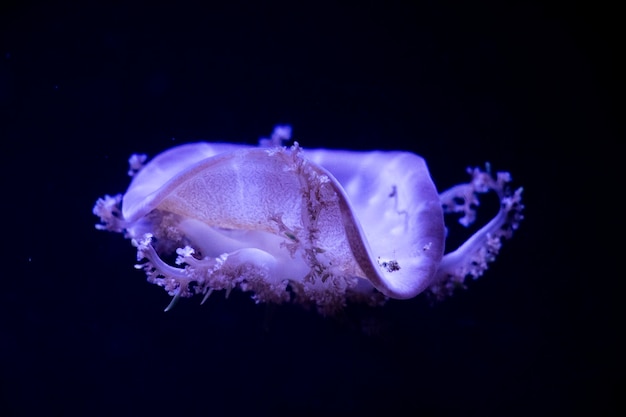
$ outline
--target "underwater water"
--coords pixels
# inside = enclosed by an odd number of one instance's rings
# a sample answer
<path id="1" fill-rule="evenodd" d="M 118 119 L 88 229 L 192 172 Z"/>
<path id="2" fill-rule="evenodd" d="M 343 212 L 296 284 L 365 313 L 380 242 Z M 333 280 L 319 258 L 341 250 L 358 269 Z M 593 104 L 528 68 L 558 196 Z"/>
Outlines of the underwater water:
<path id="1" fill-rule="evenodd" d="M 0 416 L 250 415 L 359 416 L 391 415 L 474 416 L 608 415 L 614 411 L 618 389 L 606 376 L 616 364 L 615 275 L 603 272 L 607 257 L 595 234 L 600 229 L 589 208 L 599 205 L 600 191 L 582 183 L 601 172 L 589 167 L 597 162 L 596 147 L 610 156 L 614 130 L 608 85 L 614 73 L 602 70 L 610 45 L 599 41 L 606 32 L 594 32 L 594 44 L 578 22 L 582 11 L 545 4 L 386 3 L 373 1 L 354 6 L 330 2 L 291 4 L 241 2 L 230 5 L 162 6 L 138 3 L 41 4 L 16 2 L 2 7 L 0 18 L 0 125 L 5 245 L 0 326 Z M 360 150 L 405 150 L 422 156 L 439 191 L 468 180 L 466 168 L 485 165 L 512 173 L 514 187 L 524 186 L 524 218 L 514 238 L 504 243 L 497 261 L 479 278 L 441 302 L 423 295 L 407 300 L 390 300 L 383 306 L 351 305 L 331 318 L 297 305 L 255 304 L 249 293 L 216 291 L 202 306 L 200 297 L 180 299 L 173 310 L 163 313 L 171 298 L 136 269 L 137 250 L 120 235 L 96 230 L 92 207 L 97 198 L 126 190 L 129 155 L 142 152 L 152 157 L 173 146 L 195 141 L 223 141 L 254 145 L 277 124 L 290 124 L 301 147 Z M 498 201 L 486 197 L 474 228 L 450 227 L 460 243 L 498 212 Z M 594 14 L 583 16 L 590 25 L 598 20 Z"/>

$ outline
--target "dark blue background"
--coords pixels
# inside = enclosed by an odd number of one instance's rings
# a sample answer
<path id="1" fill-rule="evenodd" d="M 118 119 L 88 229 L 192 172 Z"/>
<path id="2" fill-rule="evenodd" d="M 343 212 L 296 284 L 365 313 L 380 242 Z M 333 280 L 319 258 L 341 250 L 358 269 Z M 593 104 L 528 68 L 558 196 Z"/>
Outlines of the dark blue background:
<path id="1" fill-rule="evenodd" d="M 0 117 L 3 236 L 0 311 L 0 416 L 259 415 L 349 416 L 354 415 L 497 416 L 611 415 L 617 406 L 618 384 L 612 379 L 624 369 L 617 359 L 616 284 L 620 274 L 605 270 L 611 259 L 597 212 L 614 210 L 606 184 L 612 174 L 596 167 L 612 168 L 613 146 L 620 134 L 615 105 L 623 89 L 616 66 L 618 52 L 616 11 L 544 2 L 384 2 L 375 0 L 359 2 L 233 2 L 199 6 L 122 2 L 16 2 L 0 6 Z M 201 307 L 198 299 L 182 300 L 172 312 L 162 313 L 170 298 L 133 268 L 136 252 L 122 236 L 96 231 L 91 208 L 98 197 L 126 190 L 127 156 L 137 151 L 153 155 L 176 144 L 204 139 L 254 143 L 277 123 L 290 123 L 301 146 L 360 149 L 408 149 L 425 157 L 440 190 L 466 179 L 465 168 L 489 161 L 495 169 L 509 170 L 525 189 L 526 217 L 516 237 L 505 244 L 498 262 L 466 291 L 432 307 L 423 296 L 407 301 L 391 301 L 382 309 L 351 308 L 333 320 L 293 306 L 268 307 L 254 304 L 246 294 L 216 295 Z"/>

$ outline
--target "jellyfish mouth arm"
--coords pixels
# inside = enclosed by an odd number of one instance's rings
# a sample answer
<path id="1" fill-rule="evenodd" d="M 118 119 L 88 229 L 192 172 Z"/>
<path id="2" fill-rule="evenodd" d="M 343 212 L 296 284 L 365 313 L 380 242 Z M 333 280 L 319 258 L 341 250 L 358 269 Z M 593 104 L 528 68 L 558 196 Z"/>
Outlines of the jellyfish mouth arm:
<path id="1" fill-rule="evenodd" d="M 444 255 L 437 271 L 435 282 L 429 289 L 431 293 L 440 298 L 451 294 L 455 288 L 464 287 L 464 282 L 467 277 L 478 278 L 488 269 L 488 264 L 496 259 L 502 245 L 502 240 L 511 238 L 523 217 L 522 212 L 524 208 L 521 199 L 523 189 L 519 188 L 512 193 L 508 187 L 511 177 L 509 173 L 499 172 L 495 179 L 491 175 L 487 164 L 487 172 L 476 168 L 467 170 L 472 175 L 472 179 L 469 183 L 455 186 L 441 193 L 440 197 L 445 213 L 464 213 L 458 222 L 467 227 L 474 222 L 476 215 L 474 207 L 479 204 L 478 194 L 491 191 L 496 193 L 500 202 L 500 209 L 493 219 L 475 233 L 455 250 Z"/>
<path id="2" fill-rule="evenodd" d="M 215 258 L 207 257 L 198 260 L 195 250 L 189 246 L 176 249 L 177 257 L 175 263 L 181 267 L 170 266 L 159 256 L 152 243 L 153 236 L 148 232 L 140 239 L 133 239 L 132 243 L 137 249 L 137 260 L 141 262 L 134 267 L 144 270 L 149 282 L 164 288 L 173 299 L 164 311 L 169 311 L 176 303 L 180 297 L 190 297 L 196 294 L 204 294 L 203 304 L 214 290 L 225 290 L 226 298 L 234 288 L 238 287 L 245 291 L 255 291 L 253 298 L 258 302 L 270 302 L 279 303 L 288 301 L 290 295 L 286 292 L 287 280 L 278 277 L 280 266 L 273 255 L 262 250 L 254 248 L 243 248 L 230 253 L 225 253 Z"/>
<path id="3" fill-rule="evenodd" d="M 103 197 L 98 199 L 92 211 L 92 213 L 100 218 L 100 224 L 96 224 L 96 229 L 120 233 L 127 227 L 127 223 L 123 218 L 121 211 L 122 194 L 118 194 L 114 196 L 106 195 Z"/>

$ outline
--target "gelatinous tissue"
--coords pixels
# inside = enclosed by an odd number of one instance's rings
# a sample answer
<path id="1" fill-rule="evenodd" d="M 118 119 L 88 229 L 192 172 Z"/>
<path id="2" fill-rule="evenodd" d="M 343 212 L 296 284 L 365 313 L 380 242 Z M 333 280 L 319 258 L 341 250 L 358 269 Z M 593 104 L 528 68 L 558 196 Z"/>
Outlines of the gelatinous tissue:
<path id="1" fill-rule="evenodd" d="M 513 191 L 507 186 L 512 179 L 508 173 L 468 169 L 469 182 L 438 193 L 423 159 L 413 153 L 381 151 L 365 152 L 301 148 L 297 141 L 289 149 L 281 144 L 291 136 L 290 126 L 277 126 L 271 138 L 261 139 L 258 147 L 225 143 L 194 143 L 177 146 L 158 155 L 146 164 L 146 155 L 132 155 L 129 161 L 132 181 L 125 194 L 107 195 L 97 201 L 93 211 L 100 219 L 97 229 L 122 233 L 137 249 L 137 268 L 144 271 L 149 282 L 162 286 L 173 298 L 166 311 L 180 298 L 201 294 L 204 302 L 212 292 L 224 289 L 227 295 L 235 288 L 249 293 L 256 302 L 282 303 L 291 302 L 314 307 L 323 314 L 333 314 L 351 301 L 379 305 L 389 298 L 406 299 L 425 291 L 437 298 L 448 296 L 469 277 L 479 278 L 498 254 L 502 240 L 510 238 L 522 219 L 521 188 Z M 500 200 L 500 208 L 496 216 L 456 249 L 443 252 L 447 233 L 443 214 L 456 212 L 462 225 L 468 226 L 475 221 L 479 193 L 494 192 Z"/>

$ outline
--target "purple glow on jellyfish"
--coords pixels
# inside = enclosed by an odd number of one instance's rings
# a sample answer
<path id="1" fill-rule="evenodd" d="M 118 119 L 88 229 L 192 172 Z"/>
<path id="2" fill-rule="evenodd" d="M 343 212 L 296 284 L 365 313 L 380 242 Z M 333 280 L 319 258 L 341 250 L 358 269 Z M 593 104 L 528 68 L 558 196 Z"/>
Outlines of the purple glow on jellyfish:
<path id="1" fill-rule="evenodd" d="M 470 181 L 438 194 L 422 157 L 406 152 L 360 152 L 340 150 L 302 149 L 297 142 L 290 149 L 280 146 L 292 134 L 289 126 L 277 126 L 271 139 L 261 139 L 259 147 L 222 143 L 196 143 L 177 146 L 158 155 L 146 164 L 144 155 L 133 155 L 129 161 L 132 181 L 125 195 L 107 196 L 98 200 L 92 212 L 101 219 L 98 229 L 123 233 L 137 249 L 140 263 L 136 267 L 145 271 L 149 281 L 163 287 L 174 298 L 167 311 L 178 298 L 204 294 L 203 303 L 213 291 L 238 289 L 251 293 L 254 301 L 276 303 L 291 302 L 314 307 L 323 314 L 332 314 L 352 301 L 380 306 L 387 298 L 408 299 L 426 290 L 438 298 L 448 295 L 468 277 L 480 277 L 498 253 L 503 238 L 510 238 L 522 218 L 521 188 L 511 193 L 507 185 L 511 180 L 509 173 L 497 173 L 495 177 L 479 169 L 469 169 Z M 461 224 L 468 226 L 474 221 L 478 194 L 494 191 L 500 199 L 500 209 L 496 216 L 457 249 L 444 255 L 446 231 L 443 213 L 461 213 Z M 167 264 L 162 258 L 177 254 L 175 265 Z"/>

